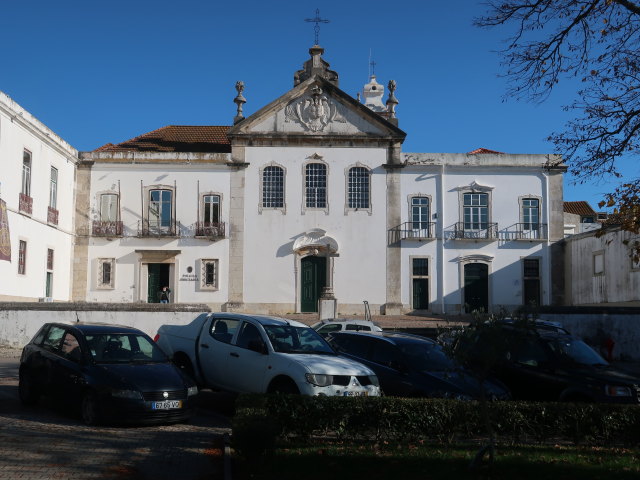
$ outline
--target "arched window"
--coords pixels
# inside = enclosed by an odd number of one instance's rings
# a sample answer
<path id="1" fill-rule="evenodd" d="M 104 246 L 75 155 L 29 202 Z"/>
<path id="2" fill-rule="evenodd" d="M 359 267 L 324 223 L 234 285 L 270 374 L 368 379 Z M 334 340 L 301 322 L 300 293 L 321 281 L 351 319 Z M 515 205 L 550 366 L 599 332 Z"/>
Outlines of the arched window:
<path id="1" fill-rule="evenodd" d="M 349 169 L 348 178 L 348 208 L 359 209 L 368 209 L 370 204 L 370 171 L 364 167 L 353 167 Z"/>
<path id="2" fill-rule="evenodd" d="M 262 208 L 284 208 L 284 169 L 277 166 L 269 166 L 264 168 L 262 175 Z"/>
<path id="3" fill-rule="evenodd" d="M 319 163 L 310 163 L 306 165 L 305 172 L 305 204 L 307 208 L 327 208 L 327 169 L 325 164 Z"/>

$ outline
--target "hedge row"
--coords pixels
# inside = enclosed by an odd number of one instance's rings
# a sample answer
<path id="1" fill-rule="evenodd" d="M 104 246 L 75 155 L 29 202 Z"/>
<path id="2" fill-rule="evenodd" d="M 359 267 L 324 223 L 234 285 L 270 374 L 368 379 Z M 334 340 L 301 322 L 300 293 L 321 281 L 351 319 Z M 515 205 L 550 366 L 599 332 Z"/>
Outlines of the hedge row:
<path id="1" fill-rule="evenodd" d="M 343 441 L 363 439 L 402 442 L 421 440 L 447 442 L 471 439 L 487 435 L 479 403 L 442 399 L 410 399 L 389 397 L 361 398 L 311 397 L 292 395 L 243 395 L 238 398 L 233 423 L 234 437 L 251 436 L 255 438 L 292 437 L 303 439 L 318 435 L 332 435 Z M 577 403 L 542 403 L 509 401 L 489 403 L 489 413 L 498 441 L 520 443 L 542 442 L 569 442 L 596 445 L 640 445 L 640 405 L 616 405 Z"/>

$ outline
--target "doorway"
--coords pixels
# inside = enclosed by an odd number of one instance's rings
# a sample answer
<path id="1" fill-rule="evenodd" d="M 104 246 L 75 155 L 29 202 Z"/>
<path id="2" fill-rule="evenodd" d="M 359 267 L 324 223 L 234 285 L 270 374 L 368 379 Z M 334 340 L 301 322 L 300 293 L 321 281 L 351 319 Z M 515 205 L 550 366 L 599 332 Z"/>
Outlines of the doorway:
<path id="1" fill-rule="evenodd" d="M 464 294 L 465 312 L 470 313 L 476 310 L 479 311 L 488 312 L 488 265 L 483 263 L 469 263 L 464 266 Z"/>
<path id="2" fill-rule="evenodd" d="M 318 303 L 322 290 L 326 285 L 326 271 L 327 259 L 323 257 L 312 256 L 308 256 L 301 259 L 301 312 L 318 312 Z"/>
<path id="3" fill-rule="evenodd" d="M 169 286 L 170 274 L 170 264 L 162 263 L 150 263 L 147 265 L 148 269 L 148 279 L 147 283 L 148 289 L 147 303 L 160 303 L 160 298 L 159 293 L 161 288 L 165 286 Z"/>

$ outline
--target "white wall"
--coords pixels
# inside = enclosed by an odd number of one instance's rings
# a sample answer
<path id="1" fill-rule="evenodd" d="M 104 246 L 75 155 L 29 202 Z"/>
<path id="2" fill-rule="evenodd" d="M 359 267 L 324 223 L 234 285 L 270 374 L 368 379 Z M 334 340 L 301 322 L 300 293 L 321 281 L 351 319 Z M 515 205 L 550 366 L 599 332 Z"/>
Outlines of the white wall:
<path id="1" fill-rule="evenodd" d="M 31 301 L 45 296 L 47 249 L 54 249 L 54 260 L 52 294 L 54 300 L 66 301 L 70 299 L 71 271 L 71 253 L 73 248 L 75 167 L 77 160 L 77 151 L 50 130 L 6 95 L 0 91 L 0 196 L 7 204 L 11 246 L 11 262 L 0 261 L 0 299 L 9 299 L 19 301 Z M 32 214 L 19 213 L 19 196 L 21 188 L 23 153 L 26 148 L 32 155 L 31 182 Z M 57 208 L 59 213 L 57 225 L 48 224 L 48 208 L 50 204 L 51 167 L 58 169 Z M 26 270 L 24 275 L 18 275 L 18 253 L 20 240 L 27 241 Z"/>

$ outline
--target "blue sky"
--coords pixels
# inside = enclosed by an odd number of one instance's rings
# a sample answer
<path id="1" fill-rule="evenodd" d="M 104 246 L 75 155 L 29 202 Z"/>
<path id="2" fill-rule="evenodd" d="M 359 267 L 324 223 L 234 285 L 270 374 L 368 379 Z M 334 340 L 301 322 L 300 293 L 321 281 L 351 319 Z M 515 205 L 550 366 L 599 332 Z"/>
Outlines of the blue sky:
<path id="1" fill-rule="evenodd" d="M 244 80 L 247 116 L 293 87 L 293 74 L 308 57 L 308 49 L 314 42 L 314 25 L 303 20 L 314 17 L 316 8 L 331 23 L 321 25 L 320 43 L 325 49 L 325 58 L 340 75 L 340 88 L 354 96 L 368 80 L 370 51 L 379 83 L 397 80 L 399 126 L 408 133 L 404 152 L 467 152 L 480 147 L 511 153 L 551 153 L 554 147 L 544 139 L 554 130 L 561 130 L 569 115 L 560 108 L 571 101 L 573 85 L 564 85 L 543 105 L 503 98 L 506 87 L 498 52 L 508 31 L 473 28 L 471 19 L 485 10 L 480 1 L 440 2 L 432 1 L 326 1 L 288 0 L 231 2 L 184 0 L 114 0 L 106 1 L 55 0 L 0 0 L 0 43 L 1 47 L 0 88 L 78 150 L 92 150 L 108 142 L 117 143 L 166 125 L 230 125 L 235 114 L 235 81 Z M 565 200 L 587 200 L 596 208 L 603 193 L 613 188 L 611 183 L 573 185 L 570 177 L 565 180 Z M 625 175 L 639 176 L 638 167 L 629 162 L 623 169 Z"/>

